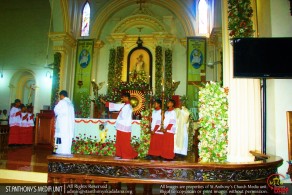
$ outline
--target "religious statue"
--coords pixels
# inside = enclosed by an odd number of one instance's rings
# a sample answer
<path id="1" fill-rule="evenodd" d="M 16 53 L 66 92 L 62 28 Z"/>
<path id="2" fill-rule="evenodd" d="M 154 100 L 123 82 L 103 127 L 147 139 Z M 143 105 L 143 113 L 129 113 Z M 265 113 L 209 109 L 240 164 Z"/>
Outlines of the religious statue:
<path id="1" fill-rule="evenodd" d="M 99 97 L 98 96 L 98 90 L 100 90 L 102 88 L 105 83 L 106 82 L 101 82 L 97 84 L 95 81 L 91 81 L 92 87 L 93 85 L 93 90 L 95 98 Z"/>
<path id="2" fill-rule="evenodd" d="M 146 73 L 144 69 L 145 67 L 145 63 L 143 58 L 143 54 L 140 54 L 137 58 L 137 62 L 135 63 L 133 72 L 130 72 L 130 77 L 132 82 L 147 82 L 147 77 Z"/>

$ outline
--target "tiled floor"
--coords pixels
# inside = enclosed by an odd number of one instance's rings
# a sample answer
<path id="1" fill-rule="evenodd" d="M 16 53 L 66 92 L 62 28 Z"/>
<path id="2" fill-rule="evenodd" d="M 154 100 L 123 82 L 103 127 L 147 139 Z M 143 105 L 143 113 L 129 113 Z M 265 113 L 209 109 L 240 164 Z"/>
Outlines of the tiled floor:
<path id="1" fill-rule="evenodd" d="M 13 146 L 5 147 L 1 147 L 0 152 L 0 169 L 25 171 L 47 173 L 48 169 L 48 165 L 47 156 L 51 154 L 52 150 L 48 146 L 44 145 L 32 146 L 34 145 L 17 145 Z"/>

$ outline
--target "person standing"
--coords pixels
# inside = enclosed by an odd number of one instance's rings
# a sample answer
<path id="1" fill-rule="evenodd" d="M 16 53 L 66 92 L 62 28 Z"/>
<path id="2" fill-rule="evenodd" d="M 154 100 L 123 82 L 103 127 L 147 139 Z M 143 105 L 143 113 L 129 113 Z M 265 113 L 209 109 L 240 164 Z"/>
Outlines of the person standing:
<path id="1" fill-rule="evenodd" d="M 55 153 L 58 154 L 71 154 L 72 138 L 73 140 L 74 132 L 74 128 L 75 118 L 74 109 L 73 105 L 71 101 L 68 97 L 68 95 L 67 91 L 63 90 L 59 92 L 60 100 L 57 104 L 54 109 L 55 117 L 56 115 L 55 132 Z"/>
<path id="2" fill-rule="evenodd" d="M 175 143 L 174 150 L 175 154 L 177 154 L 181 156 L 187 156 L 188 146 L 188 136 L 189 118 L 190 113 L 188 110 L 185 106 L 182 106 L 181 109 L 177 108 L 178 110 L 176 114 L 177 114 L 177 130 L 175 136 L 174 134 L 174 139 Z"/>
<path id="3" fill-rule="evenodd" d="M 116 156 L 125 159 L 133 159 L 137 157 L 137 152 L 132 148 L 131 143 L 131 132 L 132 118 L 132 114 L 133 110 L 131 105 L 130 104 L 130 94 L 128 93 L 124 93 L 123 95 L 122 93 L 122 98 L 123 104 L 119 104 L 108 102 L 107 102 L 102 99 L 101 100 L 109 109 L 109 111 L 120 111 L 118 116 L 116 120 L 116 125 L 115 125 L 117 130 L 116 137 L 116 145 L 115 143 L 116 151 Z"/>
<path id="4" fill-rule="evenodd" d="M 159 157 L 161 154 L 161 148 L 163 141 L 163 134 L 165 134 L 161 131 L 161 110 L 162 102 L 160 99 L 156 99 L 154 103 L 154 109 L 152 113 L 151 120 L 151 133 L 150 144 L 148 152 L 148 157 L 147 155 L 146 159 L 151 159 L 151 156 L 154 156 Z"/>
<path id="5" fill-rule="evenodd" d="M 20 136 L 19 132 L 20 125 L 21 119 L 21 113 L 20 108 L 19 108 L 21 104 L 21 100 L 19 99 L 15 99 L 14 103 L 10 111 L 9 118 L 9 124 L 10 128 L 9 132 L 8 145 L 13 144 L 19 144 L 21 134 Z"/>
<path id="6" fill-rule="evenodd" d="M 176 114 L 174 110 L 175 102 L 175 101 L 171 99 L 171 100 L 168 101 L 167 105 L 168 109 L 165 113 L 164 118 L 164 130 L 162 150 L 161 157 L 168 160 L 172 160 L 175 156 L 174 151 L 174 135 L 176 131 Z"/>
<path id="7" fill-rule="evenodd" d="M 7 111 L 5 108 L 3 111 L 0 120 L 1 118 L 1 125 L 8 125 L 8 116 Z"/>

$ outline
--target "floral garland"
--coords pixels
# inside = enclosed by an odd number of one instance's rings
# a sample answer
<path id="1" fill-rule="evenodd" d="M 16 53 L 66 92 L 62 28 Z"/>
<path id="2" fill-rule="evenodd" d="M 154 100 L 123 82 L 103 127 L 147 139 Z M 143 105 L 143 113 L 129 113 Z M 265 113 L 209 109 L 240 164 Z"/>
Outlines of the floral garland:
<path id="1" fill-rule="evenodd" d="M 157 96 L 161 96 L 162 92 L 162 48 L 161 46 L 157 46 L 155 52 L 156 59 L 155 62 L 155 93 Z"/>
<path id="2" fill-rule="evenodd" d="M 225 162 L 227 158 L 227 154 L 228 138 L 227 136 L 228 132 L 228 98 L 227 100 L 228 93 L 228 89 L 221 87 L 220 83 L 210 82 L 205 85 L 205 87 L 201 87 L 199 93 L 199 142 L 199 153 L 200 161 L 205 162 Z"/>
<path id="3" fill-rule="evenodd" d="M 95 138 L 90 137 L 92 136 L 87 137 L 85 133 L 84 135 L 78 134 L 80 135 L 73 139 L 72 144 L 71 150 L 73 154 L 93 154 L 101 156 L 115 156 L 115 148 L 114 143 L 115 145 L 115 140 L 106 139 L 104 143 L 99 142 L 96 137 L 95 135 Z"/>
<path id="4" fill-rule="evenodd" d="M 113 78 L 115 78 L 115 81 L 114 86 L 118 86 L 120 81 L 121 81 L 122 75 L 123 62 L 124 56 L 124 47 L 120 46 L 118 47 L 117 48 L 116 62 L 115 67 L 115 74 Z"/>
<path id="5" fill-rule="evenodd" d="M 112 90 L 114 85 L 114 79 L 112 78 L 115 78 L 115 60 L 116 50 L 114 49 L 110 49 L 109 63 L 108 68 L 108 92 L 106 93 L 111 94 L 112 94 Z"/>
<path id="6" fill-rule="evenodd" d="M 228 0 L 228 28 L 230 31 L 229 35 L 231 38 L 242 37 L 252 37 L 254 32 L 253 27 L 253 23 L 251 19 L 251 18 L 253 14 L 253 10 L 251 7 L 251 1 L 249 0 Z"/>
<path id="7" fill-rule="evenodd" d="M 85 118 L 86 118 L 90 117 L 90 113 L 91 101 L 92 101 L 89 96 L 89 94 L 85 93 L 81 93 L 80 104 L 80 108 L 81 114 L 80 112 L 80 117 Z"/>
<path id="8" fill-rule="evenodd" d="M 61 53 L 57 52 L 54 55 L 54 63 L 53 72 L 52 81 L 51 98 L 51 109 L 55 109 L 54 108 L 59 99 L 59 95 L 60 77 L 60 67 L 61 57 Z"/>
<path id="9" fill-rule="evenodd" d="M 173 94 L 172 93 L 172 51 L 169 49 L 168 48 L 165 52 L 165 96 L 167 99 L 171 99 Z"/>
<path id="10" fill-rule="evenodd" d="M 142 119 L 141 120 L 140 124 L 141 128 L 140 143 L 139 147 L 138 148 L 138 156 L 139 158 L 143 158 L 147 156 L 150 144 L 150 138 L 149 127 L 150 129 L 149 118 L 151 113 L 149 109 L 141 112 Z"/>

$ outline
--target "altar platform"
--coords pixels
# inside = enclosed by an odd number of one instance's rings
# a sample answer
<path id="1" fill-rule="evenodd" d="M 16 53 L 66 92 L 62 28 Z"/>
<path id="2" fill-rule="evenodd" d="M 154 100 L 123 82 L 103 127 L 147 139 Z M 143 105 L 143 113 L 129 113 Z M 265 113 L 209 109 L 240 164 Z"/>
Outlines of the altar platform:
<path id="1" fill-rule="evenodd" d="M 0 183 L 46 183 L 54 185 L 63 184 L 83 184 L 83 187 L 93 184 L 107 185 L 107 189 L 125 189 L 133 192 L 147 194 L 159 194 L 161 191 L 180 186 L 195 186 L 203 188 L 207 191 L 206 186 L 217 185 L 221 190 L 227 186 L 253 185 L 266 187 L 267 192 L 267 178 L 271 175 L 277 173 L 277 169 L 283 162 L 282 158 L 275 156 L 271 156 L 267 159 L 250 162 L 234 163 L 199 163 L 192 153 L 185 158 L 177 157 L 172 161 L 167 161 L 158 159 L 154 160 L 134 159 L 121 159 L 116 157 L 89 155 L 52 155 L 51 147 L 43 145 L 29 146 L 16 146 L 1 148 L 0 170 Z"/>

